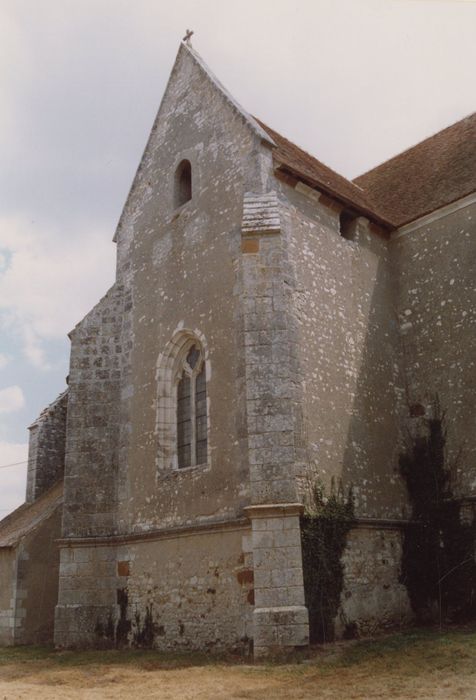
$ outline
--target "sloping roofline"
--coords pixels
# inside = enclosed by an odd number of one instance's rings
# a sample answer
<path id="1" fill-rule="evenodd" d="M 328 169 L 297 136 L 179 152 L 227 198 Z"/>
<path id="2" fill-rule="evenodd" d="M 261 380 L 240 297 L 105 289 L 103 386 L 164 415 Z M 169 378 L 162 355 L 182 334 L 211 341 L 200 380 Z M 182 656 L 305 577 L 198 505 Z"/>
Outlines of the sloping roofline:
<path id="1" fill-rule="evenodd" d="M 188 54 L 255 134 L 272 149 L 276 170 L 283 172 L 336 199 L 344 206 L 368 218 L 388 230 L 393 230 L 424 216 L 471 193 L 476 190 L 476 113 L 439 132 L 351 181 L 342 176 L 247 112 L 226 89 L 195 50 L 188 44 L 182 41 L 164 93 L 164 97 L 177 69 L 179 58 L 184 51 Z M 116 241 L 150 141 L 150 135 L 121 214 L 113 240 Z"/>
<path id="2" fill-rule="evenodd" d="M 40 523 L 51 515 L 54 511 L 63 501 L 63 480 L 61 479 L 37 499 L 31 503 L 24 503 L 0 521 L 0 548 L 11 547 L 15 546 L 21 538 L 36 528 Z"/>
<path id="3" fill-rule="evenodd" d="M 273 158 L 278 170 L 284 171 L 311 186 L 340 201 L 343 205 L 352 209 L 388 229 L 394 229 L 393 222 L 381 208 L 375 206 L 361 187 L 339 174 L 262 122 L 257 118 L 256 120 L 272 138 L 276 145 L 273 151 Z"/>
<path id="4" fill-rule="evenodd" d="M 272 139 L 269 135 L 261 126 L 235 99 L 226 89 L 197 52 L 188 44 L 182 40 L 172 69 L 156 116 L 138 167 L 135 174 L 119 219 L 113 239 L 117 243 L 118 234 L 122 225 L 129 201 L 134 190 L 141 170 L 144 159 L 149 148 L 152 134 L 159 115 L 164 98 L 167 93 L 170 84 L 176 72 L 180 57 L 185 51 L 206 75 L 210 81 L 219 91 L 228 103 L 258 137 L 264 142 L 271 146 L 275 145 Z"/>
<path id="5" fill-rule="evenodd" d="M 386 211 L 396 226 L 400 227 L 429 214 L 476 191 L 476 113 L 473 113 L 354 179 L 354 183 L 363 188 L 367 195 L 376 205 Z"/>

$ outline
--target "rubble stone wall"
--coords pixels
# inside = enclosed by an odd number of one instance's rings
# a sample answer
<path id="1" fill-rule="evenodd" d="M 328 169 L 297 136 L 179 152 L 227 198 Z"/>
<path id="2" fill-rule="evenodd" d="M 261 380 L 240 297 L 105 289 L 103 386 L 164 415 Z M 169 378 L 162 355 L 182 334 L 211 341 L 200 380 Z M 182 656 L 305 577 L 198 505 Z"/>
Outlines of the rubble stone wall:
<path id="1" fill-rule="evenodd" d="M 220 651 L 232 648 L 246 653 L 251 650 L 254 594 L 251 540 L 248 526 L 238 525 L 206 532 L 189 531 L 114 545 L 80 546 L 66 546 L 62 548 L 62 576 L 60 602 L 57 608 L 55 643 L 59 646 L 129 646 L 188 650 L 205 649 Z"/>
<path id="2" fill-rule="evenodd" d="M 63 477 L 65 456 L 66 423 L 68 400 L 68 392 L 67 390 L 59 396 L 57 400 L 47 407 L 30 427 L 26 498 L 26 502 L 32 502 L 44 493 L 57 481 Z"/>
<path id="3" fill-rule="evenodd" d="M 341 603 L 335 624 L 336 636 L 341 637 L 347 634 L 369 635 L 381 630 L 395 628 L 411 622 L 412 614 L 406 588 L 400 581 L 403 531 L 401 527 L 362 526 L 351 529 L 342 560 L 344 567 L 344 584 L 341 596 Z"/>

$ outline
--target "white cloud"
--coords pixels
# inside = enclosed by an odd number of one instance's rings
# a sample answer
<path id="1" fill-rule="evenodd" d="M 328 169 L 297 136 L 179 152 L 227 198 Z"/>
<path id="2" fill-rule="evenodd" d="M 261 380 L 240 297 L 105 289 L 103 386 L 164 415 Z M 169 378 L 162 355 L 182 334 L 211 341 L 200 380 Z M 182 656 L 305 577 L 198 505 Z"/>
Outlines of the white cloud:
<path id="1" fill-rule="evenodd" d="M 4 354 L 0 353 L 0 370 L 4 368 L 9 362 L 9 358 Z"/>
<path id="2" fill-rule="evenodd" d="M 1 485 L 0 494 L 0 520 L 4 517 L 11 511 L 23 503 L 25 499 L 25 493 L 27 464 L 18 464 L 26 461 L 28 456 L 28 445 L 25 443 L 13 443 L 0 441 L 0 481 Z M 16 465 L 3 469 L 3 465 L 13 464 Z"/>
<path id="3" fill-rule="evenodd" d="M 20 337 L 24 355 L 33 365 L 45 369 L 49 367 L 42 345 L 43 341 L 64 337 L 105 292 L 113 280 L 114 248 L 110 242 L 110 233 L 96 230 L 70 230 L 66 236 L 54 231 L 43 231 L 20 217 L 0 218 L 0 250 L 7 253 L 8 265 L 0 275 L 0 324 Z"/>
<path id="4" fill-rule="evenodd" d="M 25 400 L 22 389 L 18 385 L 14 385 L 0 390 L 0 413 L 9 413 L 14 412 L 22 408 L 25 404 Z"/>

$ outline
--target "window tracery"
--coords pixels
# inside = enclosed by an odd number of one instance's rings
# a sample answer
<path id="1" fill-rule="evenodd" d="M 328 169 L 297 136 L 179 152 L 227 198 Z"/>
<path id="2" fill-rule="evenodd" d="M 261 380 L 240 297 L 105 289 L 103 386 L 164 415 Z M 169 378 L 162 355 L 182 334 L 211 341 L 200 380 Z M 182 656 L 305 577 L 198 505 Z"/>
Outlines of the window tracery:
<path id="1" fill-rule="evenodd" d="M 208 352 L 204 336 L 201 332 L 182 329 L 175 333 L 158 358 L 157 371 L 157 463 L 158 473 L 172 469 L 183 469 L 210 465 L 209 430 L 209 403 L 207 388 L 207 382 L 210 376 Z"/>
<path id="2" fill-rule="evenodd" d="M 179 369 L 177 388 L 177 467 L 181 468 L 199 465 L 207 461 L 207 423 L 205 367 L 203 355 L 199 347 L 195 343 L 189 349 Z"/>

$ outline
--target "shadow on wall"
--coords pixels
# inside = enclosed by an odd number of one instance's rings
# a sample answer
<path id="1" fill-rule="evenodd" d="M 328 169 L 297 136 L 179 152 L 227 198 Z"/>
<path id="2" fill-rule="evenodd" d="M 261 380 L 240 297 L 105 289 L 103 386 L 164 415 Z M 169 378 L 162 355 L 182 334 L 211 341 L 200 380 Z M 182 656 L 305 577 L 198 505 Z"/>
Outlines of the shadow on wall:
<path id="1" fill-rule="evenodd" d="M 356 516 L 398 518 L 405 514 L 406 497 L 398 466 L 399 447 L 401 443 L 400 427 L 405 407 L 404 387 L 398 321 L 396 313 L 396 280 L 385 250 L 386 242 L 381 238 L 362 244 L 369 247 L 363 254 L 367 256 L 375 251 L 378 257 L 374 269 L 372 291 L 369 295 L 370 282 L 362 274 L 356 275 L 351 288 L 351 313 L 355 313 L 365 330 L 363 341 L 347 348 L 347 352 L 356 352 L 352 361 L 356 371 L 356 377 L 353 400 L 350 406 L 350 417 L 341 474 L 344 487 L 353 489 Z"/>

